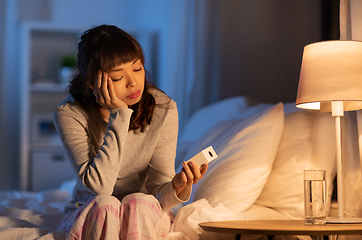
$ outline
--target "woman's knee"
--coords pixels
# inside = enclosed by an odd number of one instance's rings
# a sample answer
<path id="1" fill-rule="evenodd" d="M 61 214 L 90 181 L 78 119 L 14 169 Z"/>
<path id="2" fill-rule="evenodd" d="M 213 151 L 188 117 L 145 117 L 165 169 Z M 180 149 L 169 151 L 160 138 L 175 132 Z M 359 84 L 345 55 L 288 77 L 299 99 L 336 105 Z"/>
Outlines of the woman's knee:
<path id="1" fill-rule="evenodd" d="M 123 214 L 136 218 L 143 219 L 147 219 L 147 221 L 154 223 L 159 222 L 163 215 L 163 211 L 158 200 L 154 196 L 149 194 L 139 193 L 134 193 L 126 196 L 122 199 L 122 203 Z"/>
<path id="2" fill-rule="evenodd" d="M 150 194 L 138 193 L 134 193 L 126 196 L 122 199 L 122 204 L 133 202 L 144 201 L 155 204 L 159 204 L 158 200 L 152 195 Z"/>

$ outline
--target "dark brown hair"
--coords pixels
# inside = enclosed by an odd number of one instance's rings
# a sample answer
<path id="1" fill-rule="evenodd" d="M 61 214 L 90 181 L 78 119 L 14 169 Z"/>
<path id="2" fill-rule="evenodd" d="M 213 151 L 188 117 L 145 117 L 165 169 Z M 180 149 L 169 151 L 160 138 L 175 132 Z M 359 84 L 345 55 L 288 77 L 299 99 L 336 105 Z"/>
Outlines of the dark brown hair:
<path id="1" fill-rule="evenodd" d="M 137 40 L 127 33 L 116 26 L 110 25 L 100 25 L 84 32 L 81 36 L 80 42 L 78 43 L 77 66 L 77 71 L 75 76 L 70 83 L 69 87 L 69 91 L 72 96 L 82 104 L 93 104 L 96 106 L 100 106 L 97 102 L 92 90 L 88 85 L 94 83 L 94 78 L 99 70 L 106 72 L 118 65 L 130 62 L 139 58 L 144 66 L 145 60 L 144 54 L 141 46 Z M 129 107 L 133 110 L 129 130 L 133 130 L 140 129 L 142 133 L 151 122 L 156 103 L 154 98 L 149 91 L 150 88 L 154 88 L 149 82 L 149 74 L 145 68 L 145 84 L 143 93 L 140 101 L 136 104 Z"/>

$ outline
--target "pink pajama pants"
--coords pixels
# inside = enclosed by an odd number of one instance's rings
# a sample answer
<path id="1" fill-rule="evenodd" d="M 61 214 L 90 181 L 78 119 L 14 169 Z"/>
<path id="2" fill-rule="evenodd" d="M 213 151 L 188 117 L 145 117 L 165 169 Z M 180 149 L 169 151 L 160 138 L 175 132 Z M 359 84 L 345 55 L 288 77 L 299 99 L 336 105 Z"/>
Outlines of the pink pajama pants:
<path id="1" fill-rule="evenodd" d="M 58 230 L 67 232 L 67 239 L 99 239 L 112 240 L 116 239 L 127 240 L 151 239 L 155 240 L 162 239 L 170 231 L 171 221 L 169 214 L 163 212 L 161 207 L 157 199 L 151 195 L 139 193 L 134 193 L 123 198 L 121 202 L 116 198 L 112 196 L 100 195 L 92 198 L 76 210 L 67 214 L 60 224 Z"/>

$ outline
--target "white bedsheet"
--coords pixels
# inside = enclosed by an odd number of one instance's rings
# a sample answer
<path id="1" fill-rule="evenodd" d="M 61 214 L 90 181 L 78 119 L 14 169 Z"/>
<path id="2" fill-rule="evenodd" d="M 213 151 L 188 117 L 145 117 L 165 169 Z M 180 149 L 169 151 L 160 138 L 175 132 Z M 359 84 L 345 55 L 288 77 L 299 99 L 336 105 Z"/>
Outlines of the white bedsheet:
<path id="1" fill-rule="evenodd" d="M 65 215 L 63 211 L 65 204 L 71 199 L 71 193 L 66 187 L 68 183 L 67 183 L 60 188 L 52 190 L 39 192 L 13 191 L 0 191 L 0 240 L 12 240 L 23 239 L 21 240 L 36 239 L 48 240 L 53 239 L 65 239 L 65 235 L 61 232 L 57 232 L 57 226 Z"/>

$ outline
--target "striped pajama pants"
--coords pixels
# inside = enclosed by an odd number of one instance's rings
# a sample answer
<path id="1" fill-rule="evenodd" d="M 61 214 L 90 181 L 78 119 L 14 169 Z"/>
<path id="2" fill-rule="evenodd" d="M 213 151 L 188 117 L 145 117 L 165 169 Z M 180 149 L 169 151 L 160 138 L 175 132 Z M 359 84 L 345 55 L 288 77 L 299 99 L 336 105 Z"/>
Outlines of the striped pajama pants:
<path id="1" fill-rule="evenodd" d="M 116 239 L 125 240 L 138 240 L 142 239 L 155 240 L 162 239 L 170 231 L 171 223 L 171 218 L 167 213 L 163 211 L 158 201 L 154 196 L 141 193 L 136 193 L 125 196 L 121 201 L 112 196 L 102 195 L 96 196 L 92 198 L 79 208 L 67 214 L 58 227 L 58 231 L 65 231 L 67 234 L 67 239 L 75 240 L 76 239 L 99 239 L 112 240 Z"/>

